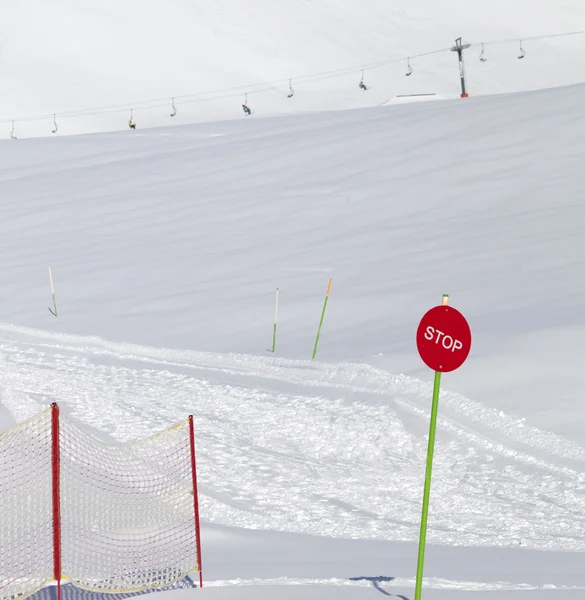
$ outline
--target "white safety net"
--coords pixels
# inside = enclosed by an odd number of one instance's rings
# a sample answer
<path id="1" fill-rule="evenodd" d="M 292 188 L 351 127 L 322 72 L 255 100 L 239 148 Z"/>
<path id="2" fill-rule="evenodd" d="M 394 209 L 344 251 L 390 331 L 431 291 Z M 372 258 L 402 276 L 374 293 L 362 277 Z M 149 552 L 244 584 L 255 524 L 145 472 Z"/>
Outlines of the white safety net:
<path id="1" fill-rule="evenodd" d="M 184 422 L 150 438 L 129 444 L 105 443 L 79 428 L 73 420 L 60 414 L 60 495 L 62 579 L 88 590 L 114 593 L 140 591 L 165 588 L 182 579 L 189 573 L 198 570 L 197 544 L 189 431 L 189 421 Z M 0 435 L 0 600 L 15 600 L 30 594 L 53 578 L 53 535 L 51 437 L 51 410 Z"/>
<path id="2" fill-rule="evenodd" d="M 32 594 L 50 580 L 53 575 L 52 468 L 51 419 L 51 408 L 8 430 L 0 432 L 0 599 L 14 600 Z"/>
<path id="3" fill-rule="evenodd" d="M 75 585 L 90 590 L 109 592 L 134 591 L 165 588 L 198 568 L 188 421 L 147 439 L 129 444 L 106 444 L 82 431 L 66 417 L 61 417 L 61 495 L 62 563 L 63 575 L 70 578 Z"/>

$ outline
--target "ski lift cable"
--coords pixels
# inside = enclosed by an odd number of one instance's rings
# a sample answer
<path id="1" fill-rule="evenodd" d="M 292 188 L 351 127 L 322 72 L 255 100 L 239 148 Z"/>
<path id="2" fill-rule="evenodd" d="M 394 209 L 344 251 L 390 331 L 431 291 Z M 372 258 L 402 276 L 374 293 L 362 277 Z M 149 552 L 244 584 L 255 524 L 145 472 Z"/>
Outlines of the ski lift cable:
<path id="1" fill-rule="evenodd" d="M 168 100 L 163 98 L 130 103 L 125 103 L 61 112 L 61 117 L 93 116 L 100 114 L 108 114 L 124 111 L 131 107 L 137 107 L 141 110 L 160 108 Z M 216 95 L 225 92 L 242 90 L 242 86 L 231 87 L 180 96 L 175 96 L 175 104 L 184 104 L 192 102 L 199 98 L 203 101 L 233 97 L 239 94 Z M 332 78 L 355 72 L 356 67 L 348 67 L 341 69 L 320 72 L 295 77 L 295 80 L 304 83 Z M 251 88 L 262 88 L 256 89 L 249 93 L 262 93 L 272 88 L 260 86 L 272 86 L 287 83 L 289 79 L 281 79 L 271 81 L 261 82 L 244 87 Z M 369 70 L 403 62 L 405 58 L 397 58 L 363 65 L 356 68 Z M 44 120 L 53 114 L 39 114 L 31 116 L 15 118 L 16 122 Z M 412 58 L 420 58 L 449 50 L 447 47 L 433 51 L 410 56 Z M 2 119 L 0 123 L 8 123 L 11 119 Z"/>
<path id="2" fill-rule="evenodd" d="M 399 58 L 395 58 L 387 60 L 334 70 L 313 73 L 295 77 L 296 82 L 305 83 L 332 78 L 355 72 L 356 68 L 371 70 L 403 62 L 408 58 L 413 59 L 421 58 L 448 51 L 451 47 Z M 61 118 L 70 118 L 80 116 L 89 116 L 121 112 L 131 107 L 143 110 L 149 110 L 162 107 L 168 101 L 168 97 L 130 103 L 126 103 L 59 112 Z M 184 104 L 201 101 L 207 101 L 237 96 L 237 93 L 223 95 L 224 92 L 235 92 L 245 87 L 240 85 L 175 97 L 176 104 Z M 273 88 L 267 86 L 284 85 L 288 79 L 278 79 L 245 86 L 248 90 L 253 89 L 252 93 L 261 93 Z M 522 37 L 523 41 L 547 39 L 580 35 L 585 34 L 585 30 L 575 31 L 534 36 Z M 46 113 L 9 119 L 1 119 L 0 123 L 39 121 L 54 116 Z M 482 45 L 492 45 L 519 42 L 519 37 L 500 40 L 492 40 L 471 44 L 470 47 L 478 47 Z"/>
<path id="3" fill-rule="evenodd" d="M 133 106 L 140 106 L 144 108 L 157 108 L 164 99 L 152 99 L 144 101 L 90 108 L 60 113 L 64 116 L 70 116 L 83 115 L 87 113 L 98 114 L 98 111 L 103 111 Z M 450 50 L 450 48 L 442 48 L 433 51 L 382 61 L 360 65 L 356 68 L 371 70 L 389 65 L 402 62 L 407 58 L 421 58 Z M 294 77 L 298 81 L 314 81 L 327 76 L 348 74 L 355 71 L 356 67 L 347 67 L 342 69 L 320 72 Z M 234 86 L 230 87 L 174 97 L 177 100 L 183 100 L 231 91 L 241 90 L 243 86 Z M 537 36 L 526 36 L 521 39 L 525 41 L 580 35 L 585 34 L 585 30 L 541 35 Z M 518 37 L 499 40 L 492 40 L 471 44 L 471 47 L 478 47 L 482 44 L 491 45 L 518 42 Z M 262 86 L 282 84 L 288 80 L 280 79 L 271 81 L 259 82 L 245 87 L 253 88 Z M 16 118 L 17 121 L 39 119 L 43 119 L 50 115 Z M 10 120 L 6 119 L 0 122 L 7 122 Z"/>
<path id="4" fill-rule="evenodd" d="M 124 112 L 133 107 L 136 110 L 149 110 L 158 108 L 168 105 L 168 99 L 161 98 L 138 102 L 115 104 L 63 112 L 59 113 L 62 118 L 66 117 L 71 118 L 81 116 L 92 116 L 100 114 L 110 114 L 118 112 Z M 215 90 L 189 95 L 175 97 L 175 105 L 188 103 L 187 99 L 194 98 L 190 101 L 205 101 L 214 99 L 234 97 L 241 94 L 239 93 L 217 95 L 217 92 L 242 90 L 242 86 L 222 89 L 220 90 Z M 17 122 L 43 120 L 53 116 L 51 112 L 50 114 L 41 114 L 25 117 L 20 117 L 13 119 L 6 119 L 0 120 L 0 122 L 9 122 L 13 120 Z M 265 91 L 272 88 L 264 88 L 250 93 L 257 93 Z M 177 102 L 178 99 L 185 99 L 181 102 Z M 206 98 L 201 96 L 209 96 Z"/>
<path id="5" fill-rule="evenodd" d="M 126 106 L 122 105 L 121 107 L 112 107 L 106 110 L 100 109 L 96 109 L 92 111 L 88 109 L 83 114 L 65 115 L 71 118 L 79 116 L 90 117 L 88 116 L 107 115 L 123 113 L 127 113 L 128 109 Z M 7 119 L 0 121 L 0 123 L 23 122 L 34 122 L 46 120 L 47 118 L 52 117 L 52 114 L 48 115 L 39 115 L 32 117 L 23 117 L 15 119 Z M 231 94 L 227 95 L 220 95 L 207 98 L 193 100 L 184 102 L 184 104 L 191 103 L 209 101 L 240 96 L 240 94 Z M 138 109 L 134 109 L 134 113 L 141 111 L 152 110 L 168 106 L 168 101 L 165 103 L 152 104 L 151 106 Z M 62 113 L 60 117 L 64 117 Z M 267 90 L 271 88 L 266 88 Z"/>
<path id="6" fill-rule="evenodd" d="M 161 107 L 163 102 L 169 102 L 165 99 L 153 99 L 140 102 L 119 104 L 64 112 L 60 113 L 62 117 L 90 116 L 122 112 L 131 107 L 139 106 L 141 110 L 148 110 Z M 242 85 L 226 88 L 175 97 L 175 101 L 181 100 L 180 104 L 221 99 L 237 96 L 238 94 L 219 94 L 223 92 L 242 90 Z M 356 67 L 348 67 L 341 69 L 319 72 L 294 78 L 305 83 L 329 79 L 351 73 Z M 360 68 L 369 70 L 403 62 L 405 57 L 363 65 Z M 276 84 L 282 84 L 287 80 L 281 79 L 265 82 L 260 82 L 248 87 L 272 86 Z M 447 51 L 448 47 L 414 55 L 409 58 L 419 58 Z M 18 118 L 15 121 L 33 121 L 46 119 L 49 115 L 40 115 Z M 271 89 L 271 87 L 262 87 L 249 93 L 262 93 Z M 8 122 L 7 119 L 0 122 Z"/>
<path id="7" fill-rule="evenodd" d="M 581 35 L 585 35 L 585 30 L 579 30 L 581 31 L 576 31 L 561 33 L 541 35 L 539 36 L 529 36 L 521 37 L 522 41 L 531 41 L 554 38 L 572 36 Z M 478 47 L 482 45 L 493 45 L 513 43 L 517 43 L 520 39 L 519 37 L 506 39 L 485 41 L 471 44 L 471 47 Z"/>
<path id="8" fill-rule="evenodd" d="M 127 103 L 70 111 L 61 113 L 62 117 L 87 116 L 121 111 L 129 107 L 131 103 Z M 342 69 L 312 74 L 294 78 L 308 82 L 322 78 L 327 80 L 331 76 L 346 74 L 355 69 L 350 67 Z M 523 37 L 524 41 L 555 38 L 585 34 L 585 30 Z M 187 99 L 241 89 L 241 85 L 228 88 L 180 96 L 175 99 Z M 363 65 L 364 68 L 373 69 L 380 68 L 394 63 L 403 62 L 405 58 L 400 58 Z M 132 103 L 133 106 L 140 106 L 145 109 L 150 108 L 159 108 L 163 99 L 154 99 L 145 101 Z M 517 42 L 518 38 L 492 40 L 471 44 L 472 48 L 482 45 L 492 45 Z M 12 119 L 16 122 L 43 120 L 52 115 L 40 114 L 31 116 Z M 445 48 L 410 56 L 410 58 L 420 58 L 449 50 Z M 272 85 L 281 83 L 285 80 L 276 80 L 268 82 L 261 82 L 248 87 L 255 87 L 263 85 Z M 9 123 L 11 119 L 1 119 L 0 123 Z M 207 99 L 217 99 L 218 95 Z"/>
<path id="9" fill-rule="evenodd" d="M 129 110 L 125 107 L 120 108 L 112 108 L 108 110 L 98 110 L 91 112 L 84 113 L 83 116 L 109 115 L 114 114 L 125 113 Z M 241 94 L 227 94 L 201 99 L 195 99 L 183 102 L 182 104 L 187 104 L 204 102 L 222 99 L 226 99 L 238 97 L 241 97 Z M 136 113 L 140 111 L 152 110 L 168 106 L 168 101 L 165 103 L 154 104 L 146 108 L 134 109 L 133 113 Z M 21 119 L 22 121 L 27 120 L 27 121 L 34 120 L 42 120 L 42 117 L 38 117 L 34 119 Z M 267 91 L 272 88 L 268 88 L 253 93 L 260 93 L 263 91 Z"/>
<path id="10" fill-rule="evenodd" d="M 421 58 L 450 50 L 450 48 L 443 48 L 419 54 L 361 65 L 357 68 L 370 70 L 402 62 L 407 58 Z M 338 75 L 348 74 L 355 70 L 355 66 L 346 68 L 320 72 L 294 77 L 298 81 L 314 81 L 330 75 Z M 232 87 L 184 95 L 175 97 L 176 100 L 184 100 L 214 94 L 238 90 L 241 90 L 243 86 L 234 86 Z M 585 34 L 585 30 L 579 31 L 560 33 L 529 37 L 524 37 L 523 40 L 529 40 L 551 38 L 565 36 Z M 97 110 L 101 109 L 118 108 L 124 106 L 129 107 L 130 103 L 122 105 L 116 105 L 68 112 L 67 115 L 81 114 L 90 111 L 93 113 Z M 282 84 L 287 81 L 284 79 L 261 82 L 244 87 L 251 88 L 263 86 Z M 518 38 L 506 40 L 494 40 L 482 43 L 488 45 L 517 42 Z M 153 99 L 132 104 L 143 106 L 160 103 L 163 99 Z M 475 43 L 470 46 L 479 46 L 481 43 Z"/>

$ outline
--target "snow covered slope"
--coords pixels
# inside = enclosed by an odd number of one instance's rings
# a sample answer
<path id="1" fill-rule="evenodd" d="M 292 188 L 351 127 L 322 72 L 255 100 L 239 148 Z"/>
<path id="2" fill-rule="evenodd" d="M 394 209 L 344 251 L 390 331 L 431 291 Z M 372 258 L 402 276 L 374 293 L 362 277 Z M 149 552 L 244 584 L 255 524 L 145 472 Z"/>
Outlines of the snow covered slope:
<path id="1" fill-rule="evenodd" d="M 584 292 L 581 224 L 584 220 L 582 159 L 585 122 L 582 117 L 585 87 L 579 86 L 535 93 L 325 114 L 84 137 L 0 142 L 0 191 L 4 204 L 0 232 L 5 258 L 0 267 L 4 288 L 1 319 L 14 324 L 155 346 L 262 355 L 270 345 L 275 287 L 281 288 L 278 356 L 309 359 L 328 278 L 334 281 L 319 352 L 320 360 L 359 360 L 411 375 L 428 377 L 413 349 L 413 330 L 423 312 L 447 292 L 471 320 L 476 340 L 468 365 L 447 379 L 467 396 L 522 414 L 530 397 L 532 422 L 581 439 L 583 413 L 574 413 L 584 381 L 578 349 L 582 334 L 581 305 Z M 48 264 L 52 264 L 61 314 L 57 321 L 49 313 Z M 506 368 L 513 357 L 515 369 Z"/>
<path id="2" fill-rule="evenodd" d="M 7 137 L 12 119 L 45 113 L 46 119 L 16 122 L 16 136 L 48 135 L 53 127 L 52 113 L 58 114 L 59 135 L 84 131 L 112 130 L 125 128 L 132 108 L 139 127 L 241 117 L 245 91 L 249 93 L 248 101 L 259 115 L 379 105 L 400 94 L 433 93 L 449 98 L 460 94 L 456 55 L 448 51 L 457 36 L 474 43 L 493 40 L 511 40 L 506 44 L 485 47 L 487 62 L 479 62 L 480 47 L 471 48 L 466 54 L 470 92 L 474 95 L 542 88 L 582 82 L 585 63 L 585 35 L 538 40 L 526 39 L 549 34 L 585 30 L 585 4 L 580 0 L 397 0 L 368 0 L 366 4 L 348 0 L 290 0 L 286 2 L 227 0 L 90 0 L 80 3 L 75 0 L 28 0 L 24 2 L 5 2 L 0 17 L 0 121 Z M 205 93 L 198 103 L 178 105 L 178 115 L 169 119 L 171 97 Z M 357 88 L 362 66 L 387 61 L 399 61 L 364 73 L 371 90 L 364 94 Z M 65 118 L 61 113 L 113 105 L 118 112 Z M 404 58 L 443 49 L 447 51 L 411 60 L 414 74 L 407 78 Z M 290 77 L 297 92 L 292 100 L 286 98 Z M 518 61 L 519 39 L 524 37 L 525 59 Z M 310 76 L 314 74 L 340 70 L 342 77 Z M 140 102 L 163 98 L 147 111 Z M 251 86 L 257 83 L 277 80 L 278 84 Z"/>
<path id="3" fill-rule="evenodd" d="M 534 600 L 556 590 L 572 600 L 583 594 L 582 555 L 585 537 L 585 412 L 582 408 L 583 268 L 585 85 L 543 91 L 431 103 L 62 138 L 0 142 L 0 182 L 3 303 L 0 307 L 0 417 L 4 424 L 23 418 L 54 400 L 103 437 L 133 440 L 193 413 L 197 423 L 206 542 L 213 549 L 208 568 L 216 585 L 209 597 L 235 597 L 218 588 L 238 577 L 265 589 L 247 597 L 271 597 L 274 585 L 307 583 L 311 592 L 296 592 L 296 597 L 333 598 L 397 593 L 410 598 L 423 473 L 431 377 L 416 355 L 413 336 L 420 316 L 446 292 L 469 319 L 475 336 L 472 354 L 464 369 L 444 377 L 430 533 L 429 598 L 435 600 L 473 592 L 502 600 L 522 591 Z M 308 361 L 329 277 L 333 286 L 317 361 Z M 276 357 L 269 352 L 275 287 L 282 293 Z M 56 320 L 49 312 L 48 264 L 52 264 L 60 316 Z M 303 557 L 318 546 L 323 558 L 307 565 Z M 377 555 L 381 550 L 391 563 L 386 571 Z M 240 528 L 271 528 L 256 535 Z M 320 547 L 307 533 L 327 538 Z"/>

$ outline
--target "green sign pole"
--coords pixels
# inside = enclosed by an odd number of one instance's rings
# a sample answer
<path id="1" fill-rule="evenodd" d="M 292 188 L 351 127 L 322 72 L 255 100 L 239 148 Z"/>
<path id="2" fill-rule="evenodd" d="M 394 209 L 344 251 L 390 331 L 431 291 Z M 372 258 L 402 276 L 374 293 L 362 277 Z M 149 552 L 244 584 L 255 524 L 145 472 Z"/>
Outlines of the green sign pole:
<path id="1" fill-rule="evenodd" d="M 425 553 L 427 527 L 430 493 L 433 461 L 436 429 L 440 388 L 441 373 L 436 370 L 435 374 L 429 434 L 423 502 L 420 533 L 415 593 L 415 600 L 421 600 L 423 574 Z"/>
<path id="2" fill-rule="evenodd" d="M 465 317 L 456 309 L 449 307 L 449 295 L 444 293 L 442 305 L 431 308 L 422 318 L 417 329 L 416 338 L 417 349 L 421 358 L 426 365 L 435 372 L 429 433 L 422 509 L 415 592 L 414 600 L 421 600 L 430 494 L 440 391 L 441 373 L 454 371 L 464 363 L 471 349 L 471 331 Z"/>

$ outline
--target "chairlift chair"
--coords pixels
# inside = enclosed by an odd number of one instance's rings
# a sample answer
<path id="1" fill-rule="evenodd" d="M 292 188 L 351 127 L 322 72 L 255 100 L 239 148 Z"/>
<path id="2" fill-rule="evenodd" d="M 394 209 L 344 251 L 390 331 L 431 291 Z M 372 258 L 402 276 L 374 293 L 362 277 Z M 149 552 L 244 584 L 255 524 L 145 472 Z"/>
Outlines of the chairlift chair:
<path id="1" fill-rule="evenodd" d="M 517 58 L 519 59 L 523 59 L 524 58 L 526 54 L 523 48 L 522 44 L 522 40 L 520 40 L 520 53 Z"/>
<path id="2" fill-rule="evenodd" d="M 245 99 L 243 105 L 242 103 L 242 108 L 244 112 L 246 115 L 250 115 L 252 111 L 251 110 L 248 106 L 247 102 L 248 100 L 248 95 L 249 94 L 245 93 Z"/>
<path id="3" fill-rule="evenodd" d="M 56 114 L 53 115 L 54 124 L 54 128 L 52 129 L 52 133 L 54 134 L 58 132 L 58 125 L 56 121 Z"/>
<path id="4" fill-rule="evenodd" d="M 410 60 L 408 57 L 407 62 L 407 71 L 405 74 L 405 76 L 409 76 L 412 75 L 413 71 L 413 70 L 410 64 Z"/>
<path id="5" fill-rule="evenodd" d="M 364 70 L 362 70 L 361 73 L 361 78 L 359 84 L 360 89 L 364 90 L 362 91 L 367 91 L 368 88 L 367 87 L 364 82 Z"/>
<path id="6" fill-rule="evenodd" d="M 174 102 L 174 98 L 172 98 L 172 112 L 170 113 L 170 117 L 172 117 L 176 116 L 177 112 L 177 110 Z"/>
<path id="7" fill-rule="evenodd" d="M 293 80 L 289 79 L 289 93 L 287 94 L 287 98 L 291 98 L 293 97 L 295 92 L 292 86 L 292 81 Z"/>
<path id="8" fill-rule="evenodd" d="M 245 94 L 244 103 L 242 104 L 242 108 L 243 112 L 247 115 L 251 114 L 251 111 L 247 103 L 248 94 L 246 92 Z"/>
<path id="9" fill-rule="evenodd" d="M 133 109 L 131 109 L 131 112 L 129 122 L 128 124 L 130 129 L 136 130 L 136 124 L 133 120 Z"/>
<path id="10" fill-rule="evenodd" d="M 15 135 L 15 128 L 14 121 L 12 121 L 12 128 L 10 132 L 10 135 L 11 139 L 17 139 L 17 137 Z"/>
<path id="11" fill-rule="evenodd" d="M 481 50 L 480 54 L 479 59 L 481 62 L 486 62 L 487 60 L 487 58 L 485 58 L 484 43 L 482 43 L 481 46 Z"/>

